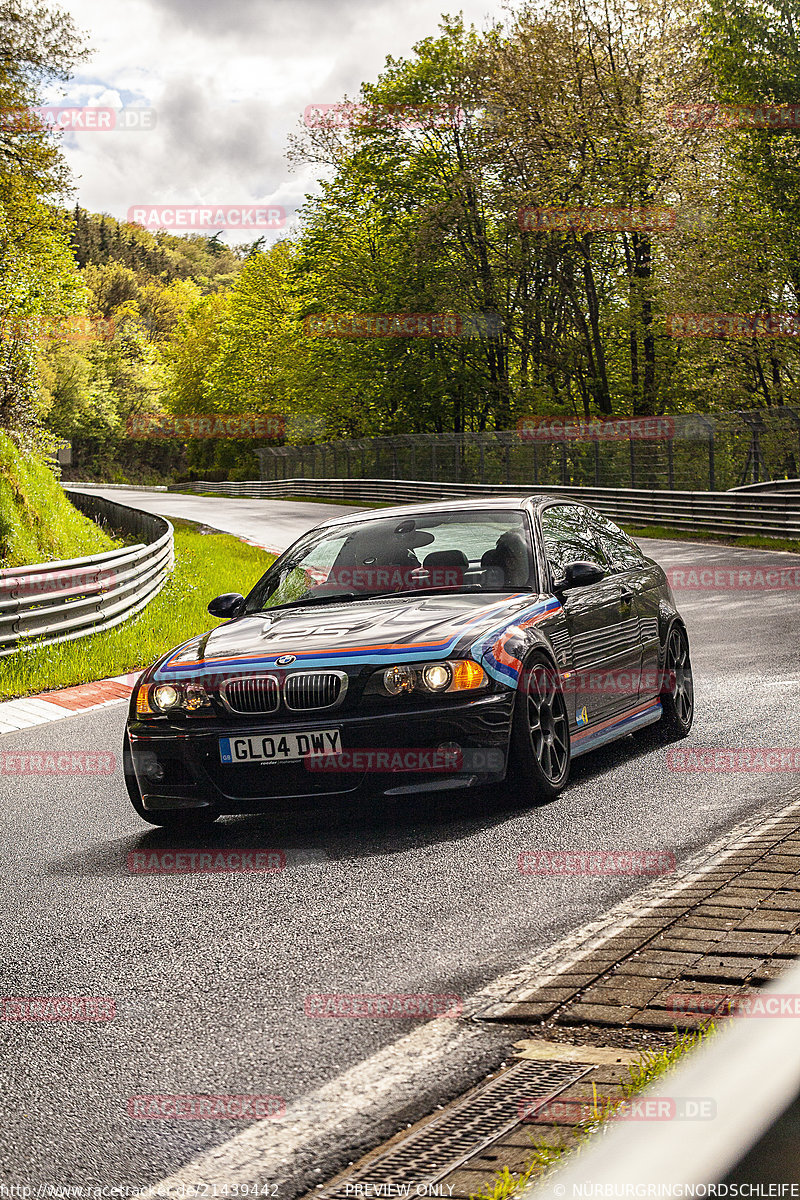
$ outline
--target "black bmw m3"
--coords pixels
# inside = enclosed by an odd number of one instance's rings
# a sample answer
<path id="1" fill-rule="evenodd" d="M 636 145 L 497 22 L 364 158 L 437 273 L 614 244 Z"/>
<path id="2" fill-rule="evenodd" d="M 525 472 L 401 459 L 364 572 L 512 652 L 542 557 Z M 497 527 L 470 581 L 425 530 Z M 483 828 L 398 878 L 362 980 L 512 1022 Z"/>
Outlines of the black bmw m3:
<path id="1" fill-rule="evenodd" d="M 567 783 L 572 758 L 651 725 L 667 740 L 687 735 L 692 725 L 694 702 L 687 632 L 663 570 L 610 520 L 571 498 L 496 497 L 359 512 L 317 526 L 282 554 L 247 595 L 227 594 L 210 602 L 209 612 L 224 623 L 172 650 L 142 674 L 133 692 L 124 743 L 124 779 L 138 815 L 157 826 L 185 826 L 212 821 L 220 814 L 319 808 L 338 797 L 395 796 L 506 783 L 531 801 L 553 799 Z"/>

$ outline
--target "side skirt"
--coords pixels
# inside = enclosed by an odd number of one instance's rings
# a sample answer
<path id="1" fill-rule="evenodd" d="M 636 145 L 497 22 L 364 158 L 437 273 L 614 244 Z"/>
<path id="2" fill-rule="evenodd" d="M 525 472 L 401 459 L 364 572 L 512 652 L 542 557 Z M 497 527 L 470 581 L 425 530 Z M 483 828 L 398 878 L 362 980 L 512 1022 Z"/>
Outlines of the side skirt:
<path id="1" fill-rule="evenodd" d="M 662 713 L 662 705 L 660 699 L 654 699 L 614 718 L 596 729 L 581 730 L 571 734 L 572 749 L 571 754 L 573 759 L 602 745 L 660 720 Z"/>

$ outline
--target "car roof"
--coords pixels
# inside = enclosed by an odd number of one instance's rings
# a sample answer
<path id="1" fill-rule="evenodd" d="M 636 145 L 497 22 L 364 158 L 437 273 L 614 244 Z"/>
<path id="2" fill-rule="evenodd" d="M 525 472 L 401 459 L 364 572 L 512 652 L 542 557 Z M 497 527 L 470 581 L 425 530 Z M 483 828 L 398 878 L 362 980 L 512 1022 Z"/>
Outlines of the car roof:
<path id="1" fill-rule="evenodd" d="M 518 495 L 487 495 L 474 498 L 460 497 L 456 496 L 444 501 L 415 503 L 383 508 L 360 510 L 320 523 L 325 526 L 349 523 L 356 520 L 389 519 L 457 510 L 466 512 L 491 509 L 518 511 L 529 504 L 537 508 L 554 501 L 577 503 L 582 502 L 571 497 L 557 497 L 545 494 L 533 493 L 522 493 Z"/>

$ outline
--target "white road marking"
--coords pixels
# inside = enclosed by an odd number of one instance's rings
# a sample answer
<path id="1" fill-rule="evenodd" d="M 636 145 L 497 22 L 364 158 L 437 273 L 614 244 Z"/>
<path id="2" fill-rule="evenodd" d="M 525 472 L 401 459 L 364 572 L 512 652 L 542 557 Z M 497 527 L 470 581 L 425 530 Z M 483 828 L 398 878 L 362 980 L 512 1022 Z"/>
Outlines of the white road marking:
<path id="1" fill-rule="evenodd" d="M 451 1059 L 484 1035 L 479 1023 L 439 1018 L 426 1023 L 289 1107 L 281 1122 L 264 1121 L 253 1125 L 220 1146 L 203 1153 L 154 1186 L 180 1196 L 180 1188 L 199 1183 L 211 1185 L 296 1183 L 308 1188 L 327 1177 L 319 1165 L 321 1148 L 335 1141 L 341 1152 L 387 1136 L 384 1126 L 389 1122 L 393 1133 L 414 1101 L 429 1093 L 445 1059 Z M 572 968 L 577 960 L 675 896 L 800 807 L 800 800 L 783 797 L 779 806 L 771 806 L 769 817 L 761 810 L 691 857 L 665 891 L 665 876 L 547 949 L 513 972 L 495 980 L 465 1002 L 465 1016 L 486 1015 L 501 1002 L 516 1001 L 559 974 Z M 799 796 L 796 788 L 788 796 Z"/>

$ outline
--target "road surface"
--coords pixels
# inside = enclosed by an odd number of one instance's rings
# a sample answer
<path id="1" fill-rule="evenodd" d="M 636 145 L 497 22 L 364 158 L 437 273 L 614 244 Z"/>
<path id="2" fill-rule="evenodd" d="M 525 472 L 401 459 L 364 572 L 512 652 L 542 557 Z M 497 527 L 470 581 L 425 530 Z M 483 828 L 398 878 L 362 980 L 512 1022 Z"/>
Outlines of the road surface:
<path id="1" fill-rule="evenodd" d="M 681 774 L 665 769 L 665 752 L 626 739 L 576 762 L 571 783 L 556 803 L 538 808 L 517 808 L 511 800 L 483 794 L 349 825 L 326 811 L 307 825 L 261 817 L 225 818 L 200 845 L 284 850 L 288 865 L 282 874 L 147 876 L 129 874 L 125 859 L 130 851 L 176 844 L 169 835 L 142 825 L 128 802 L 119 770 L 107 777 L 1 775 L 3 997 L 115 997 L 117 1018 L 107 1022 L 3 1022 L 4 1126 L 0 1182 L 145 1187 L 242 1130 L 242 1121 L 132 1120 L 126 1113 L 131 1095 L 270 1094 L 296 1104 L 411 1030 L 414 1022 L 391 1019 L 318 1020 L 304 1015 L 304 997 L 322 992 L 471 994 L 648 882 L 626 877 L 520 877 L 515 865 L 521 849 L 657 849 L 684 858 L 793 785 L 798 776 L 784 773 Z M 689 745 L 796 746 L 800 675 L 796 590 L 684 590 L 677 597 L 688 624 L 695 670 L 697 717 Z M 269 545 L 284 545 L 309 525 L 341 511 L 337 506 L 114 491 L 108 496 L 172 516 L 185 516 Z M 96 750 L 119 752 L 126 712 L 124 704 L 0 737 L 0 752 Z M 666 566 L 800 565 L 800 557 L 697 543 L 649 541 L 645 549 Z M 491 1027 L 477 1032 L 468 1051 L 438 1064 L 434 1080 L 443 1100 L 490 1066 L 501 1034 Z"/>

